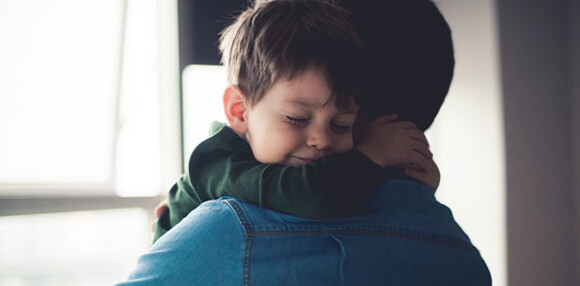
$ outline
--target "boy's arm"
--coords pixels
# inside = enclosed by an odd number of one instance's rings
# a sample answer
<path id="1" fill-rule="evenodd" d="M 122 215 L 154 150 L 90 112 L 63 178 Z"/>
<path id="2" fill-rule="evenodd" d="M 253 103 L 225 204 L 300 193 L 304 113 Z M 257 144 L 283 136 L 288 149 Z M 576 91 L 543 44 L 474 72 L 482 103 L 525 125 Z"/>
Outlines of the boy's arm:
<path id="1" fill-rule="evenodd" d="M 198 192 L 199 198 L 203 201 L 225 196 L 230 196 L 256 203 L 262 207 L 291 214 L 300 217 L 313 219 L 318 218 L 328 218 L 351 215 L 361 208 L 361 204 L 367 201 L 373 188 L 382 182 L 386 177 L 384 170 L 358 151 L 352 150 L 344 153 L 327 156 L 299 167 L 292 167 L 279 164 L 262 164 L 255 159 L 249 145 L 229 128 L 225 128 L 216 135 L 200 145 L 191 157 L 189 168 L 193 185 Z"/>
<path id="2" fill-rule="evenodd" d="M 254 158 L 250 148 L 242 139 L 229 128 L 225 128 L 196 147 L 189 161 L 188 173 L 182 176 L 169 192 L 167 207 L 158 219 L 154 231 L 154 241 L 174 226 L 203 202 L 225 196 L 235 197 L 257 204 L 262 207 L 310 219 L 332 218 L 351 215 L 359 212 L 370 197 L 372 190 L 386 179 L 386 175 L 382 167 L 374 163 L 362 153 L 356 150 L 324 157 L 297 168 L 276 164 L 262 164 Z"/>
<path id="3" fill-rule="evenodd" d="M 372 194 L 372 190 L 387 178 L 383 166 L 400 167 L 408 170 L 423 169 L 430 164 L 432 154 L 429 150 L 427 141 L 422 132 L 417 129 L 415 125 L 409 122 L 395 122 L 396 115 L 381 117 L 370 125 L 368 134 L 362 143 L 373 143 L 353 150 L 324 157 L 299 167 L 292 167 L 275 164 L 263 164 L 255 160 L 249 145 L 229 128 L 224 129 L 216 136 L 201 144 L 191 157 L 189 169 L 192 184 L 200 201 L 204 201 L 224 196 L 237 197 L 257 204 L 263 207 L 305 218 L 332 218 L 351 215 L 361 212 Z M 435 189 L 439 178 L 438 173 L 433 176 L 436 180 L 436 184 L 417 178 Z"/>
<path id="4" fill-rule="evenodd" d="M 214 161 L 209 157 L 207 161 L 199 163 L 200 169 L 192 170 L 192 181 L 198 195 L 202 201 L 213 199 L 223 196 L 230 196 L 250 201 L 262 207 L 304 218 L 313 219 L 331 218 L 352 215 L 358 213 L 371 196 L 371 190 L 386 179 L 386 175 L 382 167 L 375 164 L 364 155 L 356 150 L 352 150 L 344 153 L 328 156 L 299 167 L 293 167 L 276 164 L 263 164 L 257 161 L 253 157 L 240 154 L 219 154 L 219 159 Z"/>
<path id="5" fill-rule="evenodd" d="M 154 223 L 153 229 L 154 235 L 153 241 L 155 241 L 188 215 L 189 213 L 203 202 L 197 195 L 197 193 L 193 188 L 189 175 L 185 174 L 173 185 L 169 192 L 167 200 L 164 200 L 155 210 L 157 219 Z"/>
<path id="6" fill-rule="evenodd" d="M 182 219 L 192 210 L 204 201 L 226 196 L 237 197 L 257 204 L 263 207 L 305 218 L 331 218 L 351 215 L 360 212 L 370 197 L 372 190 L 387 178 L 382 167 L 369 158 L 375 155 L 363 153 L 374 148 L 373 146 L 325 157 L 298 168 L 274 164 L 262 164 L 255 160 L 248 145 L 228 128 L 199 145 L 191 156 L 189 170 L 190 177 L 185 176 L 172 188 L 169 198 L 169 210 L 166 210 L 159 220 L 156 233 L 170 228 Z M 410 163 L 396 156 L 383 159 L 382 166 L 392 166 L 396 163 L 401 165 Z M 390 138 L 374 147 L 382 149 L 394 147 Z M 390 153 L 401 151 L 395 147 Z M 427 176 L 421 172 L 422 177 L 434 177 L 433 175 Z M 399 146 L 408 142 L 398 142 Z M 436 178 L 438 183 L 439 176 L 437 172 Z"/>

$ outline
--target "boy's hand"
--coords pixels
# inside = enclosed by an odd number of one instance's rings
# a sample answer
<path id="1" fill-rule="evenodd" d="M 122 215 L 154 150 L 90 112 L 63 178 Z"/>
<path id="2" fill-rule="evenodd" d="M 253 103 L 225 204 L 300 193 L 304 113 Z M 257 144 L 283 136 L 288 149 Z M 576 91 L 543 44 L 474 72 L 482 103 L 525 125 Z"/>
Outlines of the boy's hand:
<path id="1" fill-rule="evenodd" d="M 355 148 L 369 157 L 372 161 L 381 166 L 386 167 L 396 167 L 404 169 L 407 175 L 435 189 L 439 186 L 440 175 L 437 166 L 432 159 L 432 154 L 429 148 L 429 144 L 423 133 L 412 122 L 400 121 L 396 122 L 397 114 L 382 116 L 369 125 L 362 140 Z"/>
<path id="2" fill-rule="evenodd" d="M 420 168 L 405 168 L 404 170 L 406 175 L 417 180 L 430 187 L 435 191 L 436 191 L 439 185 L 440 181 L 440 174 L 437 164 L 432 160 L 428 160 L 428 166 L 424 166 Z"/>
<path id="3" fill-rule="evenodd" d="M 157 223 L 157 221 L 161 215 L 165 210 L 167 207 L 168 203 L 167 199 L 165 199 L 159 203 L 155 208 L 154 211 L 154 215 L 155 219 L 151 224 L 151 229 L 154 233 L 155 231 L 155 227 Z"/>

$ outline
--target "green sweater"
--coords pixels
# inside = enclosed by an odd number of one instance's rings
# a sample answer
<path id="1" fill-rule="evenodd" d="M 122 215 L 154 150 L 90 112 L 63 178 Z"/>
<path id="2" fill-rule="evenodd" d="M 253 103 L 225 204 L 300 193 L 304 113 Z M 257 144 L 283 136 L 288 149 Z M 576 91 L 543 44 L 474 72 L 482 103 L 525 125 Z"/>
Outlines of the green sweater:
<path id="1" fill-rule="evenodd" d="M 361 212 L 372 194 L 372 190 L 387 178 L 384 169 L 374 163 L 359 151 L 353 150 L 324 157 L 299 167 L 294 167 L 277 164 L 264 164 L 256 161 L 248 143 L 237 135 L 231 128 L 221 124 L 215 134 L 197 146 L 190 157 L 188 170 L 169 191 L 168 207 L 160 217 L 155 228 L 154 241 L 179 222 L 201 203 L 224 196 L 236 197 L 256 204 L 265 208 L 308 219 L 328 219 L 353 215 Z"/>

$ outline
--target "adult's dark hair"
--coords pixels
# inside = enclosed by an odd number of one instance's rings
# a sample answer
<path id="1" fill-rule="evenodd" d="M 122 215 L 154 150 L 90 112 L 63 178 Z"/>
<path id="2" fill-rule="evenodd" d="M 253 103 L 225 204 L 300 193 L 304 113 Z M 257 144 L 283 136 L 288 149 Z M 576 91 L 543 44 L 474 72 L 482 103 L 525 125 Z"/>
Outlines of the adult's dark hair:
<path id="1" fill-rule="evenodd" d="M 364 73 L 369 70 L 364 66 L 365 58 L 363 45 L 354 29 L 348 12 L 339 7 L 322 1 L 308 0 L 276 0 L 274 1 L 259 1 L 252 7 L 242 13 L 222 34 L 220 48 L 223 54 L 221 59 L 228 71 L 228 82 L 239 86 L 249 100 L 250 104 L 254 105 L 262 98 L 266 90 L 272 86 L 278 79 L 291 79 L 313 64 L 326 72 L 328 83 L 333 92 L 334 102 L 339 108 L 347 108 L 353 101 L 353 96 L 358 95 L 365 79 Z"/>
<path id="2" fill-rule="evenodd" d="M 399 114 L 399 119 L 412 121 L 422 130 L 426 130 L 432 123 L 440 108 L 448 91 L 453 75 L 455 61 L 450 28 L 440 12 L 432 1 L 425 0 L 341 0 L 338 5 L 351 12 L 355 27 L 367 49 L 373 77 L 368 89 L 369 95 L 359 103 L 370 120 L 382 115 L 395 112 Z"/>

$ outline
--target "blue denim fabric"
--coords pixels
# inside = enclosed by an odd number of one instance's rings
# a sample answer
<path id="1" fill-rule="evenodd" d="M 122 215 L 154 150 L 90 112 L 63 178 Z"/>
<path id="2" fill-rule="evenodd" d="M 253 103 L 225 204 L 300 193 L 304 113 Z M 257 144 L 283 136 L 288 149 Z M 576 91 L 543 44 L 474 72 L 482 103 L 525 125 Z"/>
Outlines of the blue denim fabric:
<path id="1" fill-rule="evenodd" d="M 414 181 L 403 179 L 390 179 L 376 190 L 375 197 L 369 206 L 370 214 L 341 219 L 320 221 L 306 220 L 260 208 L 255 205 L 234 198 L 224 198 L 204 203 L 173 229 L 156 242 L 149 253 L 141 257 L 136 268 L 127 282 L 117 285 L 447 285 L 491 285 L 491 278 L 486 265 L 477 250 L 455 221 L 449 209 L 436 201 L 431 189 Z"/>

